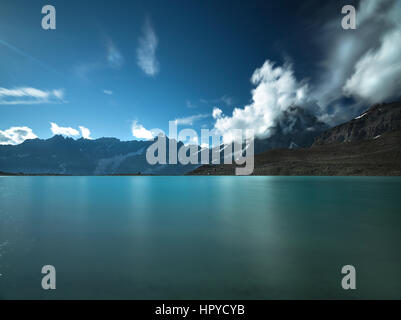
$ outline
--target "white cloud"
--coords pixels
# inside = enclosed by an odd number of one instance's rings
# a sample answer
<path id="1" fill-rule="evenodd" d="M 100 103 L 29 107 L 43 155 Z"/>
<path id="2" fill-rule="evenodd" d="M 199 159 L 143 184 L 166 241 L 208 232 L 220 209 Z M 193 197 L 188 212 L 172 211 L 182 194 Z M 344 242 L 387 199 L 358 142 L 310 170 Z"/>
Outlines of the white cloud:
<path id="1" fill-rule="evenodd" d="M 220 118 L 222 115 L 222 110 L 216 107 L 213 109 L 212 116 L 215 120 L 216 119 Z"/>
<path id="2" fill-rule="evenodd" d="M 136 121 L 134 121 L 132 125 L 132 134 L 135 138 L 142 139 L 150 140 L 153 139 L 153 135 L 151 131 L 143 127 L 144 126 L 140 124 Z"/>
<path id="3" fill-rule="evenodd" d="M 111 90 L 103 90 L 103 93 L 107 95 L 112 95 L 113 93 L 113 91 Z"/>
<path id="4" fill-rule="evenodd" d="M 222 135 L 226 143 L 230 142 L 234 134 L 233 130 L 238 129 L 253 129 L 257 137 L 265 137 L 269 136 L 278 116 L 289 107 L 293 105 L 301 105 L 306 102 L 307 85 L 301 83 L 296 80 L 290 65 L 286 65 L 282 67 L 275 67 L 271 61 L 267 60 L 261 68 L 256 69 L 252 76 L 251 81 L 256 87 L 252 92 L 252 103 L 242 108 L 235 108 L 231 116 L 227 116 L 223 115 L 221 110 L 216 107 L 213 111 L 213 116 L 216 120 L 214 127 L 217 132 Z"/>
<path id="5" fill-rule="evenodd" d="M 381 46 L 376 50 L 371 50 L 364 55 L 356 64 L 354 73 L 347 81 L 343 89 L 347 95 L 366 100 L 372 103 L 383 102 L 390 97 L 400 96 L 401 80 L 401 44 L 401 30 L 396 30 L 391 33 L 386 35 L 382 41 Z"/>
<path id="6" fill-rule="evenodd" d="M 51 130 L 54 135 L 62 135 L 70 137 L 73 136 L 77 136 L 79 135 L 79 131 L 73 128 L 69 127 L 61 127 L 59 126 L 55 123 L 51 122 Z"/>
<path id="7" fill-rule="evenodd" d="M 42 90 L 30 87 L 21 87 L 10 89 L 0 87 L 0 105 L 6 105 L 29 104 L 37 104 L 54 103 L 58 103 L 63 102 L 64 96 L 64 89 L 56 89 L 48 91 L 49 90 Z"/>
<path id="8" fill-rule="evenodd" d="M 152 76 L 156 75 L 159 71 L 159 63 L 156 57 L 156 50 L 158 45 L 158 41 L 157 37 L 149 20 L 150 19 L 146 19 L 143 29 L 143 35 L 139 39 L 139 45 L 137 49 L 137 63 L 139 67 L 143 70 L 146 75 Z"/>
<path id="9" fill-rule="evenodd" d="M 12 127 L 4 131 L 0 130 L 0 145 L 7 145 L 9 144 L 14 145 L 19 144 L 28 139 L 34 139 L 38 137 L 33 133 L 33 132 L 31 128 L 24 126 L 22 127 Z"/>
<path id="10" fill-rule="evenodd" d="M 116 47 L 111 39 L 107 39 L 107 61 L 109 66 L 114 69 L 118 69 L 121 68 L 124 63 L 124 59 L 118 48 Z"/>
<path id="11" fill-rule="evenodd" d="M 57 90 L 53 90 L 52 92 L 55 97 L 61 100 L 63 99 L 64 95 L 64 90 L 62 89 L 55 89 Z"/>
<path id="12" fill-rule="evenodd" d="M 193 125 L 193 124 L 195 121 L 209 117 L 210 117 L 210 114 L 196 114 L 198 115 L 193 115 L 188 117 L 178 118 L 174 120 L 177 125 Z"/>
<path id="13" fill-rule="evenodd" d="M 89 129 L 85 127 L 81 126 L 79 126 L 79 128 L 81 132 L 81 136 L 85 139 L 93 140 L 92 139 L 90 136 L 91 133 Z"/>
<path id="14" fill-rule="evenodd" d="M 357 14 L 357 30 L 345 31 L 341 28 L 338 16 L 321 27 L 321 37 L 317 44 L 324 49 L 323 53 L 326 58 L 318 63 L 322 68 L 318 71 L 314 88 L 310 95 L 311 99 L 315 99 L 320 107 L 320 119 L 324 119 L 333 124 L 351 119 L 360 106 L 366 108 L 366 102 L 381 101 L 394 98 L 397 94 L 394 83 L 389 83 L 396 78 L 400 79 L 401 75 L 399 66 L 395 61 L 399 57 L 400 49 L 397 32 L 401 30 L 401 2 L 397 0 L 361 0 L 356 10 Z M 342 100 L 344 94 L 355 97 L 355 104 L 345 106 Z M 389 39 L 398 40 L 398 42 L 390 43 Z M 396 81 L 399 90 L 399 81 Z"/>

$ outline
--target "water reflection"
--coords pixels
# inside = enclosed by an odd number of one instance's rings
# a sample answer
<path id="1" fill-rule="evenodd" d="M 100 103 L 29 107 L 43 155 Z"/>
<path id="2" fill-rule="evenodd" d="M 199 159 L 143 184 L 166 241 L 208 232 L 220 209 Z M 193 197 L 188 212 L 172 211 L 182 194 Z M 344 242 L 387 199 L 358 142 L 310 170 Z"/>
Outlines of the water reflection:
<path id="1" fill-rule="evenodd" d="M 55 265 L 59 276 L 57 291 L 50 298 L 150 298 L 160 299 L 187 298 L 229 299 L 308 298 L 348 298 L 339 285 L 341 265 L 352 264 L 358 268 L 358 280 L 365 284 L 352 297 L 359 298 L 401 298 L 401 254 L 398 247 L 401 239 L 401 204 L 399 200 L 401 183 L 400 178 L 229 177 L 10 177 L 0 180 L 0 242 L 8 241 L 8 251 L 0 257 L 0 264 L 6 276 L 0 278 L 0 296 L 7 298 L 49 298 L 37 285 L 41 267 L 45 264 Z M 375 280 L 378 273 L 383 281 Z"/>

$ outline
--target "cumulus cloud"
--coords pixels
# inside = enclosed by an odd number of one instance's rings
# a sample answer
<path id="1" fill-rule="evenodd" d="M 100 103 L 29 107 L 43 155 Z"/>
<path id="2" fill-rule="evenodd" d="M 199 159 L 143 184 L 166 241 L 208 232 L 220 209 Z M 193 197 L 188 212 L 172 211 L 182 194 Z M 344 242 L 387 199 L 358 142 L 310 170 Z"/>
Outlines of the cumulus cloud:
<path id="1" fill-rule="evenodd" d="M 222 110 L 216 107 L 213 109 L 212 116 L 215 120 L 216 119 L 220 118 L 222 115 Z"/>
<path id="2" fill-rule="evenodd" d="M 24 126 L 22 127 L 12 127 L 4 131 L 0 130 L 0 145 L 7 145 L 9 144 L 14 145 L 19 144 L 28 139 L 34 139 L 38 137 L 33 133 L 33 132 L 31 128 Z"/>
<path id="3" fill-rule="evenodd" d="M 178 118 L 173 121 L 178 125 L 193 125 L 194 122 L 202 119 L 210 117 L 210 114 L 196 114 L 198 115 L 187 116 L 189 117 Z"/>
<path id="4" fill-rule="evenodd" d="M 69 127 L 61 127 L 56 124 L 57 123 L 51 122 L 51 130 L 54 135 L 62 135 L 70 137 L 75 136 L 79 136 L 79 131 L 73 128 Z"/>
<path id="5" fill-rule="evenodd" d="M 397 45 L 401 42 L 401 2 L 397 0 L 360 0 L 357 9 L 357 30 L 342 30 L 341 25 L 341 16 L 336 15 L 334 19 L 326 19 L 319 27 L 320 32 L 313 35 L 319 48 L 324 48 L 318 55 L 324 57 L 316 63 L 318 67 L 315 73 L 310 75 L 312 80 L 298 82 L 294 76 L 291 65 L 287 64 L 282 67 L 275 67 L 272 62 L 267 61 L 264 66 L 256 70 L 252 77 L 252 82 L 256 87 L 252 92 L 252 103 L 242 108 L 235 108 L 230 116 L 224 115 L 219 108 L 215 108 L 212 115 L 215 120 L 215 130 L 227 137 L 232 137 L 231 129 L 254 128 L 256 136 L 263 138 L 267 137 L 273 132 L 278 115 L 292 105 L 298 105 L 311 111 L 322 121 L 334 125 L 352 118 L 370 103 L 383 102 L 394 99 L 401 96 L 401 46 Z M 329 4 L 331 13 L 338 12 L 338 4 Z M 344 99 L 350 96 L 354 99 Z M 225 104 L 233 101 L 227 100 Z"/>
<path id="6" fill-rule="evenodd" d="M 81 132 L 81 136 L 85 139 L 93 140 L 92 139 L 90 136 L 91 133 L 89 129 L 85 127 L 81 126 L 79 126 L 79 128 Z"/>
<path id="7" fill-rule="evenodd" d="M 369 50 L 356 64 L 354 73 L 347 81 L 343 89 L 347 95 L 362 99 L 373 103 L 382 102 L 389 98 L 393 98 L 401 95 L 401 45 L 401 29 L 397 29 L 392 32 L 385 35 L 379 48 L 375 50 Z"/>
<path id="8" fill-rule="evenodd" d="M 256 69 L 252 76 L 251 83 L 257 87 L 252 90 L 252 102 L 243 108 L 235 108 L 231 116 L 223 115 L 221 110 L 216 107 L 213 111 L 213 118 L 216 119 L 214 127 L 217 133 L 222 135 L 225 143 L 231 142 L 234 136 L 234 129 L 253 129 L 257 137 L 268 137 L 275 124 L 277 117 L 288 108 L 293 105 L 303 105 L 306 101 L 306 95 L 308 88 L 306 84 L 296 81 L 291 65 L 285 65 L 281 67 L 275 66 L 271 61 L 267 60 L 262 67 Z"/>
<path id="9" fill-rule="evenodd" d="M 144 126 L 136 121 L 134 121 L 132 125 L 132 134 L 135 138 L 142 139 L 150 140 L 154 138 L 154 137 L 151 130 L 149 130 L 143 127 Z"/>
<path id="10" fill-rule="evenodd" d="M 143 27 L 143 33 L 139 40 L 139 45 L 137 49 L 137 64 L 143 71 L 147 75 L 152 76 L 156 75 L 159 71 L 159 63 L 156 56 L 156 51 L 158 44 L 158 39 L 151 24 L 149 19 L 146 19 L 145 23 Z"/>
<path id="11" fill-rule="evenodd" d="M 322 110 L 321 118 L 325 118 L 329 122 L 338 122 L 339 117 L 343 120 L 349 119 L 356 110 L 345 106 L 338 101 L 345 95 L 352 96 L 355 100 L 355 107 L 363 105 L 367 102 L 377 102 L 393 98 L 399 94 L 401 71 L 399 64 L 401 49 L 398 45 L 400 34 L 401 1 L 395 0 L 361 0 L 357 8 L 357 29 L 345 31 L 341 28 L 338 17 L 328 22 L 320 33 L 325 36 L 319 40 L 319 47 L 324 48 L 326 58 L 320 62 L 321 68 L 311 95 L 318 103 Z"/>
<path id="12" fill-rule="evenodd" d="M 10 89 L 0 87 L 0 105 L 6 105 L 29 104 L 37 104 L 54 103 L 58 103 L 63 102 L 64 96 L 64 89 L 56 89 L 48 91 L 49 90 L 42 90 L 30 87 L 21 87 Z"/>
<path id="13" fill-rule="evenodd" d="M 56 124 L 57 123 L 51 122 L 51 128 L 50 128 L 54 136 L 55 135 L 61 135 L 69 137 L 76 137 L 80 135 L 81 135 L 82 138 L 92 140 L 91 133 L 91 131 L 87 128 L 83 126 L 78 126 L 80 133 L 77 129 L 70 127 L 61 127 Z"/>

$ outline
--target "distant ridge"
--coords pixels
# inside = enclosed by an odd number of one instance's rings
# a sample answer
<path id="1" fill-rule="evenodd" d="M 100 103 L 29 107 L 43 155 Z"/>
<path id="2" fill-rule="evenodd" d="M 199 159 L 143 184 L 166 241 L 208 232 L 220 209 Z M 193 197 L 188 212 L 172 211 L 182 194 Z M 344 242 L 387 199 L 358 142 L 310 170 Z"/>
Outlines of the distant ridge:
<path id="1" fill-rule="evenodd" d="M 401 175 L 401 102 L 378 104 L 373 106 L 356 118 L 340 125 L 329 129 L 327 125 L 319 121 L 307 111 L 298 107 L 291 107 L 280 118 L 270 137 L 255 140 L 255 175 Z M 185 174 L 204 175 L 219 175 L 234 174 L 234 165 L 165 165 L 161 164 L 149 165 L 146 159 L 146 149 L 155 141 L 121 141 L 115 138 L 102 138 L 94 140 L 66 138 L 57 134 L 49 139 L 37 139 L 27 140 L 18 145 L 0 145 L 0 174 L 31 175 L 181 175 Z M 177 149 L 183 146 L 183 142 L 178 142 Z M 167 149 L 170 142 L 167 138 Z"/>
<path id="2" fill-rule="evenodd" d="M 11 174 L 56 175 L 180 175 L 192 171 L 200 165 L 162 164 L 150 165 L 146 159 L 146 150 L 154 141 L 121 141 L 116 138 L 107 137 L 91 140 L 81 138 L 77 139 L 56 135 L 48 139 L 38 139 L 26 140 L 18 145 L 8 145 L 0 146 L 0 171 L 7 172 Z M 310 146 L 317 135 L 327 128 L 326 124 L 320 122 L 309 112 L 299 107 L 291 107 L 280 116 L 270 137 L 263 139 L 256 139 L 255 148 L 256 153 L 276 148 L 294 148 Z M 197 146 L 199 163 L 200 163 L 200 147 Z M 178 142 L 177 150 L 183 146 L 183 142 Z M 224 154 L 222 151 L 220 158 L 222 163 Z M 167 150 L 171 140 L 167 139 Z M 220 150 L 225 149 L 221 145 Z M 209 153 L 211 163 L 211 153 Z"/>
<path id="3" fill-rule="evenodd" d="M 160 164 L 150 165 L 146 159 L 146 149 L 155 141 L 121 141 L 115 138 L 103 138 L 91 140 L 81 138 L 77 140 L 59 135 L 56 135 L 48 139 L 35 139 L 27 140 L 18 145 L 6 145 L 0 146 L 0 171 L 9 173 L 47 175 L 108 175 L 131 174 L 158 174 L 162 175 L 177 174 L 183 174 L 197 167 L 197 165 L 164 165 Z M 176 145 L 180 148 L 184 144 L 180 142 Z M 170 141 L 167 138 L 167 148 Z"/>

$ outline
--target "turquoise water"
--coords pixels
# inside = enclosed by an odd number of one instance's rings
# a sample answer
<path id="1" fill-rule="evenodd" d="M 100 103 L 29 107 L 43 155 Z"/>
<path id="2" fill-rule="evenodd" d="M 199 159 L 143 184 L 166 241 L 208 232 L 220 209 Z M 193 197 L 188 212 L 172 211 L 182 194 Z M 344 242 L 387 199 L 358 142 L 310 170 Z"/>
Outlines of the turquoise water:
<path id="1" fill-rule="evenodd" d="M 0 177 L 0 298 L 5 299 L 103 299 L 107 298 L 140 299 L 344 299 L 401 298 L 401 178 L 339 177 Z M 41 290 L 41 267 L 48 264 L 54 265 L 57 272 L 57 289 L 52 291 Z M 355 266 L 357 290 L 346 291 L 341 288 L 341 267 L 349 264 Z"/>

